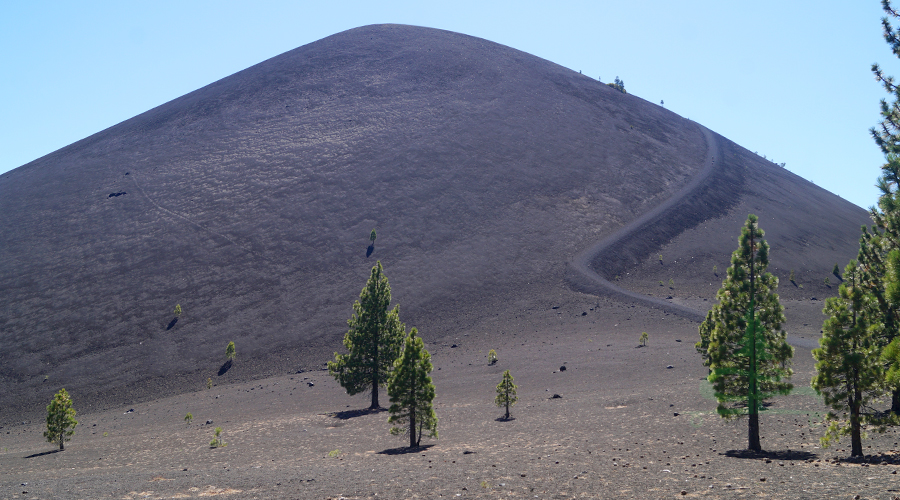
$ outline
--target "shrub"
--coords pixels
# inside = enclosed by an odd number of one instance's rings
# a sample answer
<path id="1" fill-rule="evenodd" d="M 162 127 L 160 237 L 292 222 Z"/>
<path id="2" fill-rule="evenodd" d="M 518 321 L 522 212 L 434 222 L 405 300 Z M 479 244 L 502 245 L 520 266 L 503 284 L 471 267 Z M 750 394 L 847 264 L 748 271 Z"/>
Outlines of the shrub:
<path id="1" fill-rule="evenodd" d="M 670 278 L 669 283 L 670 288 L 673 288 L 674 290 L 675 284 L 674 279 L 672 278 Z"/>
<path id="2" fill-rule="evenodd" d="M 227 346 L 226 349 L 226 358 L 230 360 L 232 360 L 236 357 L 236 353 L 235 344 L 232 340 Z"/>
<path id="3" fill-rule="evenodd" d="M 174 315 L 179 318 L 182 313 L 183 312 L 181 307 L 180 304 L 176 304 L 174 311 Z"/>
<path id="4" fill-rule="evenodd" d="M 649 337 L 647 332 L 642 332 L 639 339 L 642 346 L 646 346 L 648 342 Z"/>
<path id="5" fill-rule="evenodd" d="M 183 420 L 189 424 L 191 423 L 193 419 L 193 416 L 189 411 L 185 416 Z"/>
<path id="6" fill-rule="evenodd" d="M 221 437 L 222 429 L 221 427 L 216 427 L 214 431 L 214 436 L 210 443 L 210 448 L 224 447 L 228 445 L 223 441 Z"/>
<path id="7" fill-rule="evenodd" d="M 339 456 L 340 456 L 341 453 L 339 449 L 336 449 L 329 452 L 328 455 L 329 458 L 335 458 Z"/>
<path id="8" fill-rule="evenodd" d="M 211 377 L 207 379 L 207 389 L 211 389 L 212 385 L 212 381 Z"/>
<path id="9" fill-rule="evenodd" d="M 498 358 L 495 350 L 494 349 L 490 349 L 488 356 L 489 365 L 493 365 L 497 363 L 498 362 Z"/>

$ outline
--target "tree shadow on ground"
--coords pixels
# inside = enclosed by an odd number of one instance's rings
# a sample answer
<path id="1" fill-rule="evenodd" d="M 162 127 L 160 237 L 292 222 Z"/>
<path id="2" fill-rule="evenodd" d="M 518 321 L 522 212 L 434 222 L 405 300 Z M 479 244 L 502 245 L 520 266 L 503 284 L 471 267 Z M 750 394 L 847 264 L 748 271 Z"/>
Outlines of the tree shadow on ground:
<path id="1" fill-rule="evenodd" d="M 747 459 L 793 461 L 816 459 L 819 455 L 805 451 L 792 450 L 770 451 L 763 451 L 759 452 L 743 449 L 745 450 L 728 450 L 723 455 L 733 458 Z"/>
<path id="2" fill-rule="evenodd" d="M 369 408 L 364 409 L 349 410 L 332 413 L 331 416 L 338 419 L 345 420 L 362 416 L 379 413 L 386 411 L 386 409 L 382 408 L 373 409 Z"/>
<path id="3" fill-rule="evenodd" d="M 166 328 L 167 331 L 170 330 L 174 327 L 178 320 L 177 316 L 176 318 L 173 318 Z"/>
<path id="4" fill-rule="evenodd" d="M 221 366 L 218 372 L 218 376 L 222 376 L 223 375 L 231 368 L 232 364 L 232 360 L 230 359 L 229 359 Z"/>
<path id="5" fill-rule="evenodd" d="M 367 248 L 366 254 L 366 258 L 370 257 L 374 250 L 374 245 L 369 245 Z"/>
<path id="6" fill-rule="evenodd" d="M 377 454 L 390 455 L 400 455 L 414 453 L 423 452 L 430 448 L 434 446 L 434 444 L 429 444 L 413 447 L 401 447 L 384 450 Z"/>
<path id="7" fill-rule="evenodd" d="M 56 449 L 53 450 L 34 454 L 24 457 L 26 459 L 34 458 L 38 457 L 52 454 L 60 452 L 62 450 Z"/>
<path id="8" fill-rule="evenodd" d="M 508 418 L 504 417 L 506 416 L 502 416 L 497 418 L 496 417 L 495 421 L 500 422 L 507 422 L 515 420 L 515 417 L 511 416 Z"/>

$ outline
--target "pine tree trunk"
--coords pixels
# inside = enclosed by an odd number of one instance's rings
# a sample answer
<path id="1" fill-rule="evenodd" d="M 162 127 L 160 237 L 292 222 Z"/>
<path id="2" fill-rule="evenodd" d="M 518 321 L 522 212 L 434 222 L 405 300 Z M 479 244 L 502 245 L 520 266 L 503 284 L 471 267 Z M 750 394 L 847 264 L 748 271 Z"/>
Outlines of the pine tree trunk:
<path id="1" fill-rule="evenodd" d="M 508 397 L 507 399 L 505 420 L 509 420 L 510 416 L 509 409 Z"/>
<path id="2" fill-rule="evenodd" d="M 59 441 L 60 451 L 64 451 L 64 439 L 62 438 L 61 437 Z"/>
<path id="3" fill-rule="evenodd" d="M 749 441 L 748 448 L 752 451 L 760 452 L 762 450 L 760 442 L 759 429 L 759 417 L 758 413 L 751 413 L 749 416 L 748 437 Z"/>
<path id="4" fill-rule="evenodd" d="M 370 410 L 380 409 L 378 394 L 379 382 L 378 374 L 379 376 L 378 367 L 378 347 L 377 342 L 374 349 L 375 354 L 373 361 L 373 369 L 371 399 Z"/>
<path id="5" fill-rule="evenodd" d="M 373 387 L 371 393 L 371 404 L 369 409 L 373 410 L 380 408 L 378 396 L 378 388 L 377 377 L 375 382 L 373 382 Z"/>
<path id="6" fill-rule="evenodd" d="M 900 414 L 900 389 L 896 389 L 892 391 L 892 399 L 891 412 L 895 414 Z"/>
<path id="7" fill-rule="evenodd" d="M 861 440 L 861 433 L 859 413 L 859 397 L 854 401 L 853 396 L 849 398 L 850 414 L 851 438 L 851 456 L 863 456 L 863 452 Z"/>
<path id="8" fill-rule="evenodd" d="M 416 447 L 418 444 L 416 437 L 416 417 L 414 408 L 410 408 L 409 424 L 410 430 L 409 434 L 410 436 L 410 443 L 409 447 L 412 448 Z"/>

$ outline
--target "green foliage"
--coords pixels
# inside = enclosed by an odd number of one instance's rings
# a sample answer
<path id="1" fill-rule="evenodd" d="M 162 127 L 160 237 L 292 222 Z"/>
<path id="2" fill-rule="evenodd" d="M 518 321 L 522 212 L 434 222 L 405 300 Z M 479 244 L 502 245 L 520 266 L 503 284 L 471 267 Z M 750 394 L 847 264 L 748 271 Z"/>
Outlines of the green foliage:
<path id="1" fill-rule="evenodd" d="M 789 281 L 790 281 L 795 284 L 795 273 L 793 269 L 790 272 Z"/>
<path id="2" fill-rule="evenodd" d="M 221 437 L 222 431 L 222 427 L 216 427 L 214 431 L 214 436 L 210 443 L 210 447 L 213 448 L 224 447 L 228 445 L 223 441 Z"/>
<path id="3" fill-rule="evenodd" d="M 493 365 L 497 363 L 498 362 L 498 358 L 495 350 L 494 349 L 490 349 L 488 353 L 488 359 L 489 365 Z"/>
<path id="4" fill-rule="evenodd" d="M 388 385 L 388 394 L 391 400 L 389 423 L 393 425 L 390 432 L 394 435 L 405 434 L 409 436 L 409 448 L 419 446 L 423 433 L 427 430 L 429 437 L 437 438 L 437 418 L 433 408 L 433 402 L 435 395 L 435 388 L 429 375 L 433 368 L 430 353 L 425 349 L 423 340 L 417 336 L 417 329 L 413 327 L 406 339 L 402 353 L 395 363 Z"/>
<path id="5" fill-rule="evenodd" d="M 839 278 L 841 277 L 839 268 L 838 264 L 835 264 L 832 271 L 832 274 Z"/>
<path id="6" fill-rule="evenodd" d="M 623 93 L 627 93 L 625 89 L 624 82 L 624 81 L 620 79 L 617 75 L 613 83 L 608 83 L 607 85 Z"/>
<path id="7" fill-rule="evenodd" d="M 43 434 L 47 441 L 51 443 L 58 444 L 60 450 L 64 450 L 64 443 L 70 440 L 78 423 L 75 419 L 76 411 L 73 407 L 73 402 L 65 389 L 61 388 L 55 395 L 52 401 L 47 407 L 46 425 L 47 429 Z"/>
<path id="8" fill-rule="evenodd" d="M 642 346 L 646 346 L 648 342 L 649 337 L 647 332 L 642 332 L 639 338 L 640 343 Z"/>
<path id="9" fill-rule="evenodd" d="M 373 246 L 375 242 L 377 237 L 376 230 L 373 228 L 370 234 L 370 238 L 369 238 L 372 244 Z"/>
<path id="10" fill-rule="evenodd" d="M 856 261 L 851 261 L 844 271 L 845 281 L 839 288 L 839 296 L 827 299 L 823 313 L 828 317 L 823 324 L 823 335 L 819 342 L 821 347 L 813 350 L 812 354 L 816 360 L 816 374 L 812 377 L 811 385 L 831 408 L 826 418 L 828 427 L 821 441 L 824 448 L 844 435 L 851 435 L 852 456 L 862 456 L 862 429 L 871 426 L 883 431 L 886 421 L 879 412 L 871 410 L 870 405 L 883 394 L 883 368 L 879 355 L 880 349 L 870 326 L 871 297 L 860 285 L 860 275 Z"/>
<path id="11" fill-rule="evenodd" d="M 191 423 L 194 417 L 193 417 L 192 413 L 189 412 L 185 415 L 184 420 L 185 422 L 189 424 Z"/>
<path id="12" fill-rule="evenodd" d="M 674 289 L 675 285 L 674 279 L 672 278 L 670 278 L 669 283 L 670 288 Z"/>
<path id="13" fill-rule="evenodd" d="M 366 285 L 362 290 L 359 299 L 353 305 L 354 314 L 348 321 L 349 328 L 342 342 L 349 352 L 345 354 L 334 353 L 335 360 L 328 363 L 329 372 L 351 396 L 370 389 L 372 397 L 371 408 L 379 408 L 378 389 L 386 384 L 403 344 L 405 325 L 399 321 L 399 304 L 392 310 L 388 310 L 391 299 L 390 287 L 379 260 L 373 268 Z"/>
<path id="14" fill-rule="evenodd" d="M 207 389 L 211 389 L 212 385 L 212 381 L 211 377 L 209 378 L 208 378 L 206 386 L 207 386 Z"/>
<path id="15" fill-rule="evenodd" d="M 236 357 L 236 353 L 235 344 L 232 340 L 231 342 L 229 342 L 226 348 L 226 357 L 228 360 L 232 360 Z"/>
<path id="16" fill-rule="evenodd" d="M 496 387 L 497 396 L 495 398 L 495 404 L 499 407 L 505 407 L 505 419 L 509 421 L 510 417 L 509 408 L 515 404 L 518 400 L 516 391 L 517 387 L 513 382 L 514 380 L 509 370 L 506 370 L 503 375 L 501 381 Z"/>
<path id="17" fill-rule="evenodd" d="M 329 458 L 336 458 L 340 456 L 341 455 L 341 451 L 338 449 L 336 449 L 329 452 L 328 455 Z"/>
<path id="18" fill-rule="evenodd" d="M 174 315 L 179 318 L 182 313 L 182 309 L 180 305 L 181 304 L 176 304 L 174 311 Z"/>
<path id="19" fill-rule="evenodd" d="M 758 412 L 764 409 L 762 402 L 776 394 L 787 394 L 793 386 L 785 380 L 793 373 L 789 366 L 794 350 L 786 341 L 786 334 L 781 326 L 785 319 L 777 293 L 778 279 L 766 271 L 768 263 L 768 244 L 763 240 L 764 233 L 758 226 L 758 218 L 751 214 L 742 228 L 738 248 L 733 254 L 726 278 L 717 294 L 717 301 L 700 327 L 701 342 L 697 344 L 698 350 L 707 343 L 705 362 L 712 370 L 708 380 L 712 383 L 718 402 L 717 412 L 725 419 L 732 419 L 742 415 L 750 415 L 750 449 L 760 451 L 758 431 Z"/>
<path id="20" fill-rule="evenodd" d="M 713 271 L 714 275 L 718 276 L 718 270 L 717 265 L 714 265 L 713 267 Z"/>
<path id="21" fill-rule="evenodd" d="M 830 278 L 826 276 L 823 283 L 825 286 L 830 288 L 831 284 Z"/>

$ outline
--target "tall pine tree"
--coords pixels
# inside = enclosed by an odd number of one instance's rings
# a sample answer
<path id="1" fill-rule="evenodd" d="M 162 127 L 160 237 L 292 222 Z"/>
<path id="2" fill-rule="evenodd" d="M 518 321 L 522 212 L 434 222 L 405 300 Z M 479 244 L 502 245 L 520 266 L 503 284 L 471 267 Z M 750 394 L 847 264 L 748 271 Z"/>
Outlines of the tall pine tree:
<path id="1" fill-rule="evenodd" d="M 423 340 L 417 336 L 417 329 L 413 327 L 406 340 L 401 356 L 395 363 L 388 387 L 391 404 L 389 422 L 393 426 L 390 433 L 397 435 L 405 433 L 409 436 L 409 448 L 419 446 L 423 433 L 428 430 L 429 437 L 437 438 L 437 418 L 433 408 L 433 402 L 435 395 L 435 388 L 429 375 L 433 368 L 430 353 L 425 349 Z"/>
<path id="2" fill-rule="evenodd" d="M 711 370 L 708 380 L 712 383 L 718 403 L 717 412 L 726 420 L 748 414 L 748 449 L 761 452 L 759 432 L 759 411 L 764 409 L 763 402 L 775 394 L 787 394 L 793 386 L 785 380 L 793 373 L 789 366 L 794 349 L 786 343 L 786 334 L 781 326 L 785 319 L 776 291 L 778 279 L 766 271 L 768 263 L 768 244 L 763 240 L 764 233 L 758 226 L 758 218 L 751 214 L 742 228 L 738 248 L 733 254 L 726 278 L 717 294 L 718 304 L 714 305 L 710 314 L 700 327 L 701 339 L 700 346 L 708 342 L 706 360 Z"/>
<path id="3" fill-rule="evenodd" d="M 399 320 L 399 305 L 392 310 L 388 310 L 391 299 L 390 287 L 379 260 L 372 270 L 366 286 L 362 289 L 359 300 L 353 304 L 354 313 L 348 321 L 349 329 L 342 342 L 349 352 L 345 354 L 335 353 L 335 360 L 328 363 L 329 372 L 351 396 L 369 390 L 371 394 L 371 409 L 379 409 L 379 387 L 386 385 L 391 371 L 402 347 L 405 327 Z"/>
<path id="4" fill-rule="evenodd" d="M 500 383 L 496 387 L 497 396 L 495 398 L 495 404 L 499 407 L 505 407 L 505 420 L 510 420 L 510 415 L 509 408 L 517 402 L 517 387 L 513 382 L 513 377 L 508 369 L 504 373 Z"/>
<path id="5" fill-rule="evenodd" d="M 860 286 L 860 272 L 856 261 L 850 261 L 844 272 L 844 281 L 839 290 L 839 296 L 827 299 L 823 312 L 828 316 L 823 326 L 823 335 L 820 341 L 821 348 L 814 349 L 812 353 L 817 362 L 811 384 L 833 410 L 827 416 L 829 427 L 821 441 L 824 446 L 844 435 L 851 435 L 851 456 L 863 456 L 861 428 L 869 424 L 883 424 L 883 416 L 869 405 L 882 394 L 883 368 L 879 356 L 880 349 L 869 323 L 868 313 L 871 309 L 872 296 Z"/>

